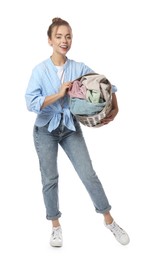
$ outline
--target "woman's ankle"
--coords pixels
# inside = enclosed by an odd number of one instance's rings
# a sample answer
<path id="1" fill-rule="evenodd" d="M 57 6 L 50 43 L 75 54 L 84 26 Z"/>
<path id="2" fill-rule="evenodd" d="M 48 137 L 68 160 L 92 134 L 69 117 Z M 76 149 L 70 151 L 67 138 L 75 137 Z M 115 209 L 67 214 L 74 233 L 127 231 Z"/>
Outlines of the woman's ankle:
<path id="1" fill-rule="evenodd" d="M 107 213 L 105 213 L 104 216 L 104 220 L 107 225 L 111 224 L 113 222 L 113 218 L 109 212 Z"/>
<path id="2" fill-rule="evenodd" d="M 52 220 L 52 227 L 56 227 L 55 228 L 60 226 L 60 223 L 58 219 L 56 220 Z"/>

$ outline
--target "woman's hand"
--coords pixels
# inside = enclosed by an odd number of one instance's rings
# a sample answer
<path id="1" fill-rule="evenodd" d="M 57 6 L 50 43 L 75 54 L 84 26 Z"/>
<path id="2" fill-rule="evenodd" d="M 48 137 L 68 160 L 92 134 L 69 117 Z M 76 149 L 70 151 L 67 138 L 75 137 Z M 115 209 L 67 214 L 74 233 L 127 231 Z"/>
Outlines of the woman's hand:
<path id="1" fill-rule="evenodd" d="M 113 121 L 118 112 L 118 109 L 117 108 L 113 108 L 110 112 L 105 118 L 101 120 L 101 123 L 104 124 L 104 125 L 109 123 L 109 122 Z"/>
<path id="2" fill-rule="evenodd" d="M 62 98 L 66 93 L 68 89 L 72 86 L 72 81 L 68 82 L 63 83 L 61 87 L 60 88 L 59 93 Z"/>
<path id="3" fill-rule="evenodd" d="M 118 107 L 116 95 L 114 92 L 112 95 L 112 108 L 108 115 L 103 119 L 101 121 L 102 124 L 107 124 L 112 121 L 113 121 L 119 110 Z"/>

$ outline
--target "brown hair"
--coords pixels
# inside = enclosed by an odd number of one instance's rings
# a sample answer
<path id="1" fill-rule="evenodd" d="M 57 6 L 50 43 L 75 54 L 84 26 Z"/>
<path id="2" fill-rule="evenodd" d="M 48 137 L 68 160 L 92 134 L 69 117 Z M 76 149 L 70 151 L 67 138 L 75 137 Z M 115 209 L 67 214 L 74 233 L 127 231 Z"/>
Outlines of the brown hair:
<path id="1" fill-rule="evenodd" d="M 49 27 L 47 33 L 47 34 L 50 40 L 51 38 L 52 32 L 54 27 L 56 26 L 57 28 L 62 25 L 68 26 L 71 30 L 71 27 L 68 22 L 58 17 L 57 17 L 52 19 L 52 23 Z"/>

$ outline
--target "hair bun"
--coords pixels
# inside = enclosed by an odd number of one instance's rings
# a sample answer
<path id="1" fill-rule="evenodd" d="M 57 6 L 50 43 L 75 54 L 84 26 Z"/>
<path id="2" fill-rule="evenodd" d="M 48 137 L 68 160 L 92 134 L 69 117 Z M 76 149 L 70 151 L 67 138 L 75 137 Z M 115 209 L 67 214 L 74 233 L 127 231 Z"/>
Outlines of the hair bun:
<path id="1" fill-rule="evenodd" d="M 61 18 L 57 17 L 52 19 L 52 23 L 55 23 L 63 21 Z"/>

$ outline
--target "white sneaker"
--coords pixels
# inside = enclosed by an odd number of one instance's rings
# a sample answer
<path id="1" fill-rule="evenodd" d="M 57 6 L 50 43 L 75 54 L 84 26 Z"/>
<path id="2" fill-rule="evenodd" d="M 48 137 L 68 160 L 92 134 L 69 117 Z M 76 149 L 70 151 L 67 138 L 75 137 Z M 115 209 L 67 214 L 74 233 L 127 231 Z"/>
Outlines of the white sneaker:
<path id="1" fill-rule="evenodd" d="M 128 234 L 120 227 L 119 226 L 114 220 L 111 224 L 106 224 L 105 222 L 105 225 L 113 234 L 117 240 L 117 241 L 123 245 L 127 245 L 130 241 Z"/>
<path id="2" fill-rule="evenodd" d="M 62 234 L 62 230 L 60 226 L 58 227 L 53 227 L 51 236 L 50 241 L 50 245 L 54 247 L 61 247 L 63 243 Z"/>

